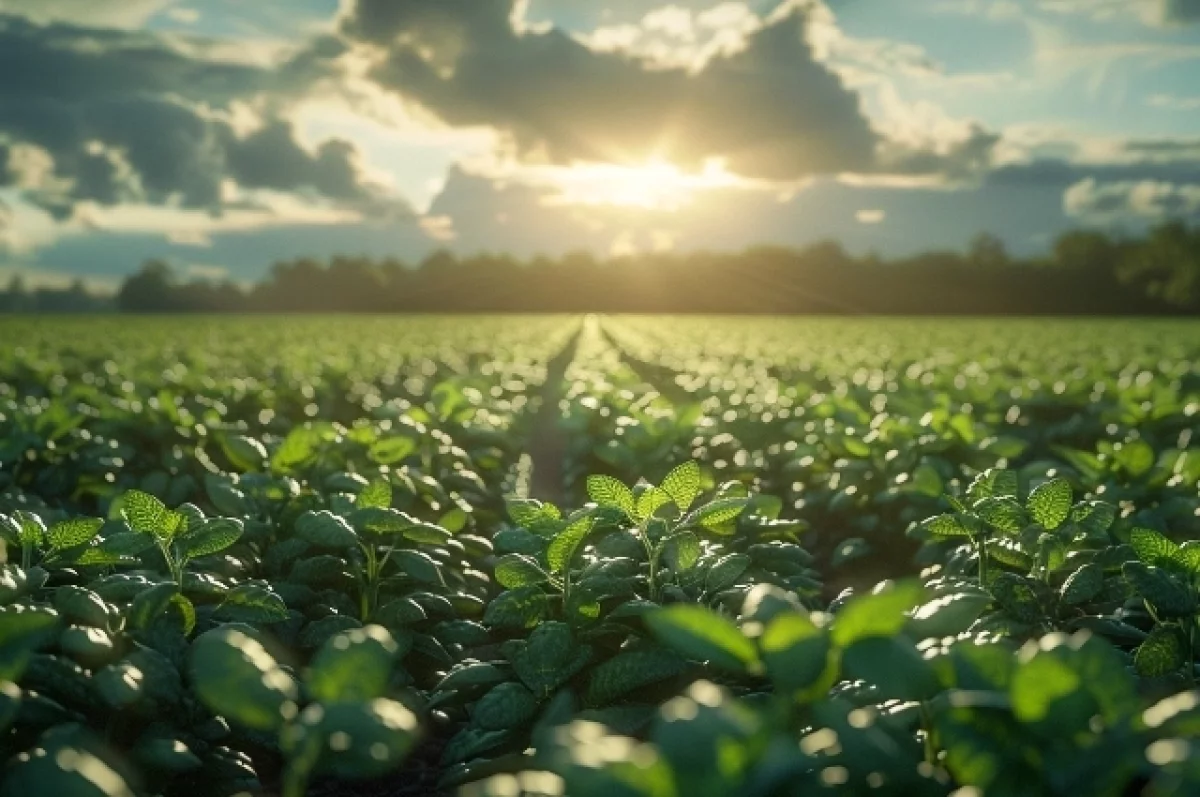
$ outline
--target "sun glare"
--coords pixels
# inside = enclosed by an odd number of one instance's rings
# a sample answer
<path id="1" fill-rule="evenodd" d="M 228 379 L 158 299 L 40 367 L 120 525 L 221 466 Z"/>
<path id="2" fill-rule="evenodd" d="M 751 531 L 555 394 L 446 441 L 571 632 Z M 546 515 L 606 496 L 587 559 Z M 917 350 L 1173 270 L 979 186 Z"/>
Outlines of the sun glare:
<path id="1" fill-rule="evenodd" d="M 726 170 L 723 162 L 718 159 L 708 160 L 700 171 L 688 173 L 663 159 L 654 158 L 638 166 L 611 164 L 577 164 L 569 168 L 557 170 L 550 181 L 559 188 L 558 192 L 546 200 L 547 204 L 572 205 L 602 205 L 645 210 L 674 211 L 690 203 L 697 193 L 707 190 L 736 187 L 739 183 L 738 178 Z"/>

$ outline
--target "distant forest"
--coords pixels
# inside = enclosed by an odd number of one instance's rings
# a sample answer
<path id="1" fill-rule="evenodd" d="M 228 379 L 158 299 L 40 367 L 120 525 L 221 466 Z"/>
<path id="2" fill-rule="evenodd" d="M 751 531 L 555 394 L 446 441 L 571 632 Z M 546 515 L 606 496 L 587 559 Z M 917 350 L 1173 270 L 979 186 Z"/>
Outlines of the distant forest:
<path id="1" fill-rule="evenodd" d="M 583 252 L 521 261 L 508 256 L 484 253 L 463 258 L 441 250 L 416 263 L 337 256 L 325 264 L 306 258 L 274 264 L 266 278 L 248 289 L 230 282 L 182 281 L 167 263 L 153 260 L 125 280 L 114 297 L 93 297 L 79 283 L 65 290 L 27 290 L 17 276 L 0 295 L 0 312 L 45 312 L 216 313 L 227 312 L 296 313 L 321 312 L 651 312 L 861 314 L 1095 314 L 1200 315 L 1200 228 L 1173 221 L 1155 228 L 1141 238 L 1119 238 L 1097 231 L 1072 231 L 1058 238 L 1046 256 L 1026 259 L 1011 258 L 1000 240 L 985 233 L 975 238 L 966 252 L 931 252 L 899 259 L 851 256 L 835 243 L 820 243 L 804 249 L 757 247 L 738 253 L 651 253 L 602 259 Z"/>

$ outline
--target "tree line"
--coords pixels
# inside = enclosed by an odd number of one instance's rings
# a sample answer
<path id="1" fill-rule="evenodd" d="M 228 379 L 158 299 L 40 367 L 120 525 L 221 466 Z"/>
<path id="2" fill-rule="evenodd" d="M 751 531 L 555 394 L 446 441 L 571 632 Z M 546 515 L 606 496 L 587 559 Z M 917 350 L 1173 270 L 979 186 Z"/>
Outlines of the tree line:
<path id="1" fill-rule="evenodd" d="M 690 312 L 878 314 L 1112 314 L 1169 315 L 1200 314 L 1200 228 L 1172 221 L 1134 239 L 1092 230 L 1071 231 L 1059 237 L 1045 256 L 1012 258 L 999 239 L 982 233 L 964 252 L 940 251 L 886 260 L 874 255 L 853 256 L 831 241 L 804 248 L 756 247 L 737 253 L 650 253 L 601 259 L 584 252 L 519 261 L 511 256 L 485 253 L 461 257 L 443 249 L 415 263 L 340 256 L 324 264 L 308 258 L 276 263 L 264 279 L 250 287 L 210 280 L 181 280 L 167 263 L 153 260 L 125 280 L 107 304 L 75 286 L 68 292 L 0 293 L 0 309 L 56 311 L 110 309 L 134 313 L 241 312 Z"/>

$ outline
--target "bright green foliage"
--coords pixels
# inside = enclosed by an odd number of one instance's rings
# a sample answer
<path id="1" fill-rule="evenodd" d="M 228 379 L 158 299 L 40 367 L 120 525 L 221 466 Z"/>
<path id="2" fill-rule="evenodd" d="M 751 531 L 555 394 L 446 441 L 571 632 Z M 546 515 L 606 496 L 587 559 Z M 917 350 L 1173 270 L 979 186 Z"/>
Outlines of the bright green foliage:
<path id="1" fill-rule="evenodd" d="M 1195 436 L 1200 338 L 1187 322 L 624 318 L 460 318 L 446 319 L 106 319 L 3 322 L 0 380 L 0 712 L 4 797 L 47 792 L 183 797 L 199 794 L 354 794 L 350 780 L 383 778 L 364 787 L 415 793 L 725 796 L 734 794 L 1097 795 L 1200 793 L 1194 687 L 1200 630 L 1200 450 Z"/>
<path id="2" fill-rule="evenodd" d="M 1069 515 L 1073 500 L 1073 492 L 1069 482 L 1061 478 L 1055 478 L 1043 483 L 1031 491 L 1026 505 L 1033 519 L 1048 530 L 1056 530 Z"/>
<path id="3" fill-rule="evenodd" d="M 645 622 L 659 640 L 683 655 L 696 660 L 709 661 L 720 667 L 736 671 L 743 671 L 756 665 L 759 657 L 753 645 L 731 621 L 701 607 L 679 605 L 657 611 L 646 616 Z"/>

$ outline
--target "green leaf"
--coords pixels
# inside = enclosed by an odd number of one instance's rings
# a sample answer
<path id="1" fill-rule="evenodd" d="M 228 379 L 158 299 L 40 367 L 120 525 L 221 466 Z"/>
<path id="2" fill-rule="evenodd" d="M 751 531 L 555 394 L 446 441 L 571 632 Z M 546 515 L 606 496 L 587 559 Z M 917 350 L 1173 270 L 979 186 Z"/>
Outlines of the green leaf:
<path id="1" fill-rule="evenodd" d="M 147 493 L 137 490 L 130 490 L 121 497 L 121 511 L 133 531 L 158 537 L 168 536 L 165 531 L 168 525 L 168 509 L 159 499 Z"/>
<path id="2" fill-rule="evenodd" d="M 653 516 L 658 509 L 672 502 L 671 496 L 657 487 L 647 486 L 637 498 L 635 508 L 635 515 L 637 519 L 642 520 Z"/>
<path id="3" fill-rule="evenodd" d="M 337 634 L 325 641 L 312 660 L 306 680 L 307 691 L 316 700 L 328 703 L 341 701 L 360 702 L 382 696 L 386 691 L 399 650 L 399 646 L 388 631 L 379 625 L 368 625 Z"/>
<path id="4" fill-rule="evenodd" d="M 1000 497 L 1017 498 L 1019 486 L 1017 473 L 1013 470 L 992 468 L 985 471 L 976 477 L 968 489 L 968 498 L 973 503 L 985 498 Z"/>
<path id="5" fill-rule="evenodd" d="M 694 567 L 700 557 L 701 549 L 699 538 L 691 532 L 682 532 L 673 535 L 660 543 L 666 555 L 665 559 L 671 570 L 677 573 L 689 570 Z"/>
<path id="6" fill-rule="evenodd" d="M 1081 688 L 1080 677 L 1068 664 L 1052 654 L 1041 653 L 1020 664 L 1012 676 L 1010 687 L 1010 697 L 1014 714 L 1021 722 L 1037 722 L 1052 716 L 1052 707 L 1056 701 L 1074 694 Z"/>
<path id="7" fill-rule="evenodd" d="M 179 609 L 183 617 L 185 635 L 191 631 L 195 623 L 195 612 L 190 601 L 180 593 L 177 585 L 173 583 L 162 583 L 140 592 L 134 599 L 127 615 L 130 625 L 135 629 L 146 629 L 173 604 Z"/>
<path id="8" fill-rule="evenodd" d="M 701 506 L 692 512 L 682 521 L 681 525 L 688 526 L 700 526 L 711 529 L 738 517 L 749 503 L 749 498 L 722 498 Z"/>
<path id="9" fill-rule="evenodd" d="M 1073 492 L 1069 482 L 1061 478 L 1055 478 L 1041 484 L 1030 493 L 1026 506 L 1035 521 L 1048 530 L 1053 530 L 1059 527 L 1070 514 L 1073 498 Z"/>
<path id="10" fill-rule="evenodd" d="M 417 451 L 417 443 L 409 437 L 398 436 L 377 441 L 370 446 L 368 452 L 368 457 L 373 461 L 380 464 L 391 465 L 401 461 Z"/>
<path id="11" fill-rule="evenodd" d="M 214 712 L 242 726 L 259 731 L 276 731 L 296 713 L 297 687 L 295 682 L 257 641 L 238 630 L 230 628 L 218 628 L 200 635 L 193 643 L 190 655 L 190 671 L 193 688 L 202 701 Z"/>
<path id="12" fill-rule="evenodd" d="M 392 557 L 401 573 L 406 576 L 422 583 L 441 585 L 445 583 L 439 566 L 431 557 L 419 551 L 401 550 L 395 552 Z"/>
<path id="13" fill-rule="evenodd" d="M 483 617 L 483 621 L 486 625 L 498 628 L 527 629 L 533 628 L 550 615 L 549 598 L 538 585 L 506 590 L 489 603 Z"/>
<path id="14" fill-rule="evenodd" d="M 629 516 L 633 516 L 635 509 L 635 501 L 632 491 L 624 483 L 613 477 L 602 475 L 592 475 L 587 478 L 586 484 L 588 497 L 601 506 L 609 506 L 619 508 Z"/>
<path id="15" fill-rule="evenodd" d="M 685 656 L 702 661 L 709 661 L 719 667 L 737 672 L 744 672 L 758 664 L 757 652 L 754 645 L 731 620 L 701 606 L 677 604 L 648 614 L 644 618 L 645 623 L 661 642 Z"/>
<path id="16" fill-rule="evenodd" d="M 825 672 L 829 665 L 830 641 L 828 632 L 814 624 L 808 616 L 795 612 L 784 612 L 774 617 L 767 625 L 758 641 L 764 664 L 773 684 L 781 691 L 795 691 L 813 686 Z"/>
<path id="17" fill-rule="evenodd" d="M 267 451 L 261 442 L 252 438 L 240 434 L 223 438 L 222 447 L 230 461 L 236 469 L 243 472 L 261 470 L 263 464 L 267 459 Z"/>
<path id="18" fill-rule="evenodd" d="M 511 589 L 526 586 L 534 586 L 549 581 L 549 575 L 542 570 L 535 560 L 530 557 L 517 554 L 509 554 L 498 558 L 495 567 L 495 575 L 497 582 L 506 588 Z"/>
<path id="19" fill-rule="evenodd" d="M 512 664 L 519 678 L 535 695 L 544 698 L 583 669 L 592 660 L 593 650 L 590 645 L 580 643 L 575 640 L 567 624 L 556 621 L 547 621 L 535 628 L 526 640 L 511 640 L 502 646 L 504 654 Z"/>
<path id="20" fill-rule="evenodd" d="M 585 700 L 588 706 L 604 706 L 637 689 L 675 677 L 685 669 L 685 663 L 676 653 L 656 647 L 646 647 L 638 649 L 625 650 L 590 670 Z"/>
<path id="21" fill-rule="evenodd" d="M 299 426 L 292 429 L 271 457 L 271 465 L 273 470 L 281 472 L 288 472 L 308 463 L 316 456 L 318 447 L 321 443 L 321 433 L 314 429 Z"/>
<path id="22" fill-rule="evenodd" d="M 1158 565 L 1165 561 L 1171 561 L 1176 555 L 1180 547 L 1159 532 L 1143 528 L 1134 528 L 1130 533 L 1130 538 L 1129 542 L 1140 560 L 1149 565 Z"/>
<path id="23" fill-rule="evenodd" d="M 487 692 L 474 706 L 471 719 L 473 725 L 484 730 L 499 730 L 516 728 L 525 725 L 536 715 L 539 704 L 537 699 L 529 689 L 520 683 L 509 682 L 499 684 Z"/>
<path id="24" fill-rule="evenodd" d="M 928 700 L 941 690 L 933 668 L 923 658 L 911 641 L 900 636 L 892 637 L 873 636 L 857 640 L 843 652 L 842 665 L 846 677 L 861 680 L 878 688 L 881 699 L 913 701 Z"/>
<path id="25" fill-rule="evenodd" d="M 344 519 L 327 510 L 317 511 L 310 511 L 303 512 L 296 520 L 294 526 L 296 536 L 313 544 L 329 548 L 345 548 L 354 546 L 359 540 L 354 531 Z"/>
<path id="26" fill-rule="evenodd" d="M 915 639 L 938 638 L 956 636 L 967 631 L 976 620 L 980 617 L 991 601 L 991 596 L 978 592 L 957 592 L 941 596 L 921 605 L 914 610 L 907 624 L 908 633 Z"/>
<path id="27" fill-rule="evenodd" d="M 1150 678 L 1166 676 L 1179 670 L 1186 662 L 1185 647 L 1177 627 L 1169 624 L 1155 626 L 1147 639 L 1136 649 L 1134 661 L 1135 667 L 1139 675 Z"/>
<path id="28" fill-rule="evenodd" d="M 1122 565 L 1122 572 L 1125 578 L 1143 598 L 1154 606 L 1160 614 L 1172 617 L 1184 617 L 1193 613 L 1196 608 L 1195 597 L 1190 589 L 1176 580 L 1172 575 L 1160 568 L 1146 565 L 1142 562 L 1132 561 Z"/>
<path id="29" fill-rule="evenodd" d="M 13 514 L 12 518 L 19 526 L 18 538 L 20 545 L 39 548 L 43 545 L 46 533 L 46 528 L 41 518 L 34 514 L 25 510 L 19 510 Z"/>
<path id="30" fill-rule="evenodd" d="M 59 797 L 134 797 L 135 793 L 122 775 L 94 753 L 84 747 L 61 740 L 57 740 L 47 745 L 40 745 L 37 754 L 16 758 L 6 771 L 0 794 L 4 797 L 24 797 L 28 795 L 55 795 Z"/>
<path id="31" fill-rule="evenodd" d="M 378 698 L 365 702 L 359 702 L 309 705 L 283 732 L 279 741 L 289 763 L 285 779 L 300 777 L 295 773 L 317 768 L 323 773 L 342 779 L 365 779 L 382 777 L 402 763 L 418 739 L 418 722 L 416 716 L 401 703 L 389 699 Z"/>
<path id="32" fill-rule="evenodd" d="M 750 558 L 747 554 L 736 553 L 723 556 L 710 566 L 705 575 L 705 592 L 711 594 L 720 592 L 733 586 L 748 568 L 751 562 Z"/>
<path id="33" fill-rule="evenodd" d="M 1011 617 L 1021 622 L 1033 624 L 1044 620 L 1045 613 L 1031 580 L 1015 574 L 1006 572 L 1000 574 L 990 583 L 989 588 L 997 602 Z"/>
<path id="34" fill-rule="evenodd" d="M 561 519 L 561 512 L 554 504 L 546 503 L 534 499 L 507 497 L 505 501 L 507 514 L 514 523 L 540 536 L 548 536 L 558 531 Z"/>
<path id="35" fill-rule="evenodd" d="M 390 508 L 393 498 L 392 486 L 386 480 L 375 480 L 366 485 L 358 494 L 355 505 L 360 508 Z"/>
<path id="36" fill-rule="evenodd" d="M 230 589 L 217 609 L 217 616 L 234 622 L 263 623 L 277 622 L 288 619 L 287 607 L 282 598 L 267 587 L 260 584 L 243 584 Z"/>
<path id="37" fill-rule="evenodd" d="M 973 506 L 972 511 L 988 525 L 1003 533 L 1014 534 L 1021 531 L 1025 525 L 1025 514 L 1023 509 L 1014 498 L 1002 497 L 992 497 L 981 500 Z"/>
<path id="38" fill-rule="evenodd" d="M 918 581 L 904 581 L 895 583 L 881 591 L 851 599 L 835 617 L 831 632 L 833 643 L 844 649 L 857 640 L 873 636 L 890 636 L 899 632 L 907 621 L 906 612 L 921 602 L 924 590 Z"/>
<path id="39" fill-rule="evenodd" d="M 547 551 L 547 559 L 551 573 L 561 573 L 569 567 L 570 561 L 578 547 L 592 530 L 595 522 L 594 517 L 584 516 L 573 522 L 552 540 Z"/>
<path id="40" fill-rule="evenodd" d="M 103 519 L 93 518 L 74 518 L 57 523 L 45 534 L 51 550 L 59 550 L 87 543 L 95 537 L 104 523 Z"/>
<path id="41" fill-rule="evenodd" d="M 663 480 L 660 487 L 674 502 L 681 512 L 686 512 L 701 492 L 700 482 L 701 478 L 699 465 L 694 461 L 687 461 L 673 468 Z"/>
<path id="42" fill-rule="evenodd" d="M 1175 555 L 1174 560 L 1194 575 L 1200 574 L 1200 541 L 1194 540 L 1189 540 L 1182 545 Z"/>
<path id="43" fill-rule="evenodd" d="M 1141 438 L 1122 443 L 1119 447 L 1114 447 L 1113 456 L 1116 461 L 1131 477 L 1136 478 L 1145 474 L 1154 466 L 1156 459 L 1155 450 Z"/>
<path id="44" fill-rule="evenodd" d="M 195 533 L 190 533 L 178 539 L 178 545 L 182 556 L 188 560 L 217 553 L 231 546 L 239 540 L 243 533 L 243 525 L 241 520 L 225 518 L 206 519 Z"/>
<path id="45" fill-rule="evenodd" d="M 29 656 L 58 626 L 60 616 L 51 611 L 38 608 L 27 608 L 22 606 L 0 607 L 0 680 L 11 681 L 18 680 Z"/>
<path id="46" fill-rule="evenodd" d="M 959 537 L 965 538 L 972 536 L 972 532 L 959 516 L 954 514 L 944 514 L 930 518 L 921 524 L 935 539 L 947 539 Z"/>
<path id="47" fill-rule="evenodd" d="M 1065 581 L 1060 590 L 1060 598 L 1064 604 L 1073 606 L 1085 603 L 1091 600 L 1102 591 L 1105 585 L 1104 572 L 1101 566 L 1093 562 L 1085 564 L 1073 572 Z"/>
<path id="48" fill-rule="evenodd" d="M 1095 501 L 1079 502 L 1073 507 L 1069 516 L 1069 522 L 1078 526 L 1090 538 L 1100 540 L 1107 539 L 1107 532 L 1116 518 L 1116 511 L 1114 506 L 1105 502 Z"/>

